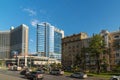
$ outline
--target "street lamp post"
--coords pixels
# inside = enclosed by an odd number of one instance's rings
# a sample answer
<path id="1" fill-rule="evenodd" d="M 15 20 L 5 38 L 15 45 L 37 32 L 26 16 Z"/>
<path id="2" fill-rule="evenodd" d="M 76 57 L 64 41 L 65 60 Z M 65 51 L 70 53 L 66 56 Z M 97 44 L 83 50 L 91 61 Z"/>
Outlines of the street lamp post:
<path id="1" fill-rule="evenodd" d="M 29 64 L 31 69 L 31 53 L 30 55 L 30 59 Z"/>
<path id="2" fill-rule="evenodd" d="M 74 57 L 72 53 L 71 54 L 71 63 L 72 61 L 71 67 L 75 66 L 74 65 Z"/>
<path id="3" fill-rule="evenodd" d="M 15 64 L 18 65 L 17 61 L 17 57 L 18 53 L 17 51 L 14 51 L 14 55 L 15 59 L 16 59 Z"/>

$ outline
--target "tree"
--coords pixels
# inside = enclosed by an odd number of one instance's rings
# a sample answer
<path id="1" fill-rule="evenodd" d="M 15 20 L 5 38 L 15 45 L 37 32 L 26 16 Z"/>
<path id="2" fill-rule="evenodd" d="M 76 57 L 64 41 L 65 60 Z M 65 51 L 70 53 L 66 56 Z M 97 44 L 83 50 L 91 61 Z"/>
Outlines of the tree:
<path id="1" fill-rule="evenodd" d="M 82 62 L 81 63 L 82 59 L 80 53 L 77 53 L 75 57 L 76 58 L 75 63 L 76 66 L 80 65 Z"/>
<path id="2" fill-rule="evenodd" d="M 2 61 L 0 59 L 0 66 L 2 66 Z"/>
<path id="3" fill-rule="evenodd" d="M 50 66 L 54 69 L 62 69 L 62 65 L 59 63 L 52 63 Z"/>
<path id="4" fill-rule="evenodd" d="M 86 70 L 86 53 L 88 52 L 88 48 L 85 48 L 84 45 L 81 49 L 81 53 L 82 61 L 82 67 L 85 72 Z"/>
<path id="5" fill-rule="evenodd" d="M 103 37 L 97 34 L 95 35 L 91 38 L 91 40 L 89 46 L 90 51 L 89 51 L 91 54 L 93 58 L 94 56 L 95 62 L 95 63 L 97 70 L 98 75 L 100 72 L 100 62 L 101 64 L 100 54 L 102 54 L 103 53 L 105 44 L 104 41 Z"/>
<path id="6" fill-rule="evenodd" d="M 81 49 L 81 52 L 76 54 L 76 55 L 75 59 L 76 58 L 75 62 L 75 66 L 79 66 L 83 71 L 86 71 L 86 53 L 88 52 L 88 48 L 87 48 L 83 46 Z"/>

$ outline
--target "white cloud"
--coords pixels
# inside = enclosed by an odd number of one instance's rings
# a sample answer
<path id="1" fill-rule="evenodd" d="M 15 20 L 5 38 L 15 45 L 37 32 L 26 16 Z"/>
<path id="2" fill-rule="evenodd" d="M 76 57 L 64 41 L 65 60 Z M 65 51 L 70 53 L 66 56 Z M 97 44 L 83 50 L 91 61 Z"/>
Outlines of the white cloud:
<path id="1" fill-rule="evenodd" d="M 33 16 L 36 15 L 36 11 L 33 10 L 28 8 L 24 8 L 23 10 L 29 13 L 29 16 Z"/>
<path id="2" fill-rule="evenodd" d="M 36 27 L 39 22 L 39 20 L 35 19 L 34 18 L 31 22 L 31 25 L 35 27 Z"/>

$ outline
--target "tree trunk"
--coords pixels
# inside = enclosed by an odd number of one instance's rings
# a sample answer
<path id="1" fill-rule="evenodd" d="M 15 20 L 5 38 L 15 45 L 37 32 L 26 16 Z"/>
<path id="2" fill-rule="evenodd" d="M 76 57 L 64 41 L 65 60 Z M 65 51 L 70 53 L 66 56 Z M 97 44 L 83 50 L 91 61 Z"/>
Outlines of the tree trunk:
<path id="1" fill-rule="evenodd" d="M 100 62 L 99 57 L 99 53 L 96 53 L 96 58 L 97 58 L 96 62 L 97 70 L 97 74 L 101 73 L 100 72 Z"/>

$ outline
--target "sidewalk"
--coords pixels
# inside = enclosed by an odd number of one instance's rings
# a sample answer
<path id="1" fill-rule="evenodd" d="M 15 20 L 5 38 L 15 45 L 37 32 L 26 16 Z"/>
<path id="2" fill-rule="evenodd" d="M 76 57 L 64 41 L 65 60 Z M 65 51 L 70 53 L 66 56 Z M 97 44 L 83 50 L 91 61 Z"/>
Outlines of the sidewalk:
<path id="1" fill-rule="evenodd" d="M 0 67 L 1 70 L 8 70 L 8 68 L 6 67 Z"/>

